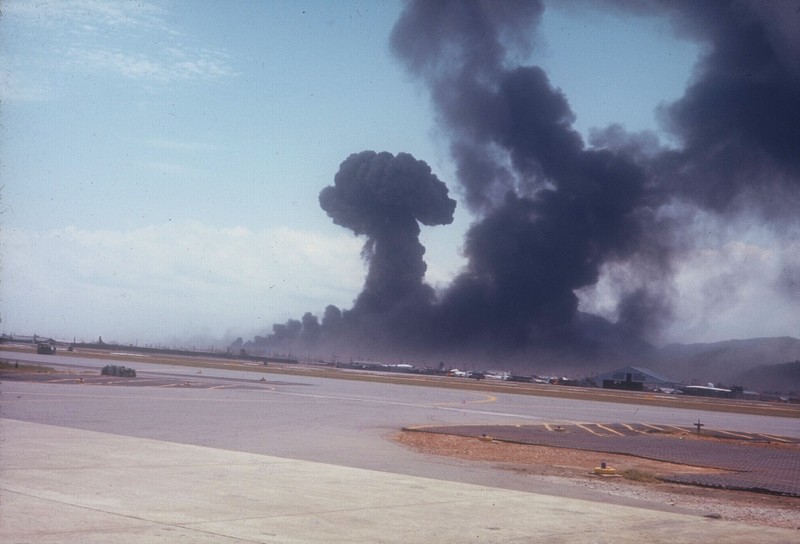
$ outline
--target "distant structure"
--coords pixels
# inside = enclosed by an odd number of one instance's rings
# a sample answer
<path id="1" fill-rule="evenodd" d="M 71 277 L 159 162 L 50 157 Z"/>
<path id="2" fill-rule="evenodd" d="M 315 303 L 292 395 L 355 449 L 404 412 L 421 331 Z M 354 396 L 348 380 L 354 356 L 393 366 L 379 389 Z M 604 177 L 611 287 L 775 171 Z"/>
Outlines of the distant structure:
<path id="1" fill-rule="evenodd" d="M 712 383 L 705 386 L 695 385 L 690 385 L 682 388 L 684 394 L 695 396 L 725 398 L 729 398 L 733 397 L 733 393 L 732 389 L 717 387 Z M 743 392 L 741 386 L 737 388 L 738 397 L 743 397 Z"/>
<path id="2" fill-rule="evenodd" d="M 626 367 L 596 376 L 596 383 L 603 388 L 633 391 L 638 391 L 651 390 L 663 388 L 674 388 L 677 382 L 660 375 L 648 369 L 637 367 Z"/>

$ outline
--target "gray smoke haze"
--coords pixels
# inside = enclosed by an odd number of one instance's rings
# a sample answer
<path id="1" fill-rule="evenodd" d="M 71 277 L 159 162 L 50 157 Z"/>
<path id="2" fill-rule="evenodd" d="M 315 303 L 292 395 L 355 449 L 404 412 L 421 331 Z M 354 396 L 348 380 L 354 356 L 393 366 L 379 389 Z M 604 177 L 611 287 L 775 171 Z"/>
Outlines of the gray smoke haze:
<path id="1" fill-rule="evenodd" d="M 455 203 L 425 163 L 403 154 L 364 152 L 345 159 L 331 186 L 320 193 L 320 204 L 335 223 L 367 237 L 363 253 L 369 269 L 363 290 L 349 310 L 327 307 L 321 325 L 313 315 L 275 327 L 268 344 L 287 346 L 286 339 L 304 339 L 304 344 L 366 346 L 389 353 L 531 353 L 538 349 L 586 359 L 638 349 L 670 319 L 674 254 L 688 242 L 684 224 L 675 218 L 675 208 L 690 216 L 695 209 L 721 220 L 749 213 L 774 227 L 797 222 L 796 212 L 800 197 L 800 34 L 796 2 L 600 1 L 592 9 L 616 10 L 635 17 L 658 17 L 668 20 L 677 36 L 701 43 L 704 52 L 683 97 L 659 109 L 662 125 L 680 145 L 666 148 L 651 134 L 628 134 L 618 125 L 594 132 L 588 145 L 573 127 L 575 117 L 564 94 L 552 86 L 543 68 L 516 63 L 534 46 L 536 27 L 545 7 L 539 2 L 451 1 L 410 1 L 392 31 L 390 46 L 403 67 L 429 89 L 440 125 L 449 138 L 461 197 L 475 218 L 463 244 L 468 266 L 442 293 L 424 284 L 424 248 L 419 242 L 419 225 L 445 225 L 451 222 Z M 621 268 L 616 324 L 579 312 L 576 291 L 596 284 L 605 265 Z M 788 265 L 786 275 L 790 282 L 796 268 Z"/>

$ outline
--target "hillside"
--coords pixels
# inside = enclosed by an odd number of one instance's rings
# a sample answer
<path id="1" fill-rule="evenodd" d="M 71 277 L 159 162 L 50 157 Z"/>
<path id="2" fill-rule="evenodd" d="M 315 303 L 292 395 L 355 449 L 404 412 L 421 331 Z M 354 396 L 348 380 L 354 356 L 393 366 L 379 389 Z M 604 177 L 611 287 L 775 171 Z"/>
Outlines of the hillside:
<path id="1" fill-rule="evenodd" d="M 765 365 L 757 367 L 742 373 L 734 379 L 735 383 L 747 384 L 747 387 L 756 391 L 783 394 L 791 393 L 797 395 L 800 391 L 800 359 L 796 361 L 773 365 Z"/>
<path id="2" fill-rule="evenodd" d="M 743 378 L 757 376 L 759 367 L 778 366 L 787 361 L 800 360 L 800 339 L 789 337 L 775 337 L 692 344 L 671 344 L 656 351 L 654 358 L 649 364 L 651 368 L 675 379 L 690 383 L 721 383 L 727 385 L 736 384 L 755 389 L 755 384 L 737 382 Z"/>

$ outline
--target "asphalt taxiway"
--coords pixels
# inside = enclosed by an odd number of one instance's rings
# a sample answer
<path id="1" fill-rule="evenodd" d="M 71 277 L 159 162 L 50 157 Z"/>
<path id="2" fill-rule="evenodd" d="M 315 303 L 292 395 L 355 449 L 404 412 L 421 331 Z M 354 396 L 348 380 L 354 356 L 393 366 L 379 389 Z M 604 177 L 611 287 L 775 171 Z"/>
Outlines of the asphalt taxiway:
<path id="1" fill-rule="evenodd" d="M 614 498 L 587 490 L 566 490 L 558 485 L 469 462 L 426 457 L 386 439 L 406 425 L 425 425 L 642 422 L 687 425 L 700 418 L 711 428 L 800 436 L 796 419 L 457 390 L 216 370 L 140 365 L 137 380 L 155 380 L 140 387 L 122 387 L 116 384 L 2 382 L 0 389 L 1 476 L 0 539 L 4 542 L 173 542 L 182 537 L 194 542 L 500 542 L 523 541 L 574 542 L 695 542 L 714 534 L 715 540 L 795 542 L 799 532 L 709 520 L 674 505 L 648 506 L 633 499 Z"/>

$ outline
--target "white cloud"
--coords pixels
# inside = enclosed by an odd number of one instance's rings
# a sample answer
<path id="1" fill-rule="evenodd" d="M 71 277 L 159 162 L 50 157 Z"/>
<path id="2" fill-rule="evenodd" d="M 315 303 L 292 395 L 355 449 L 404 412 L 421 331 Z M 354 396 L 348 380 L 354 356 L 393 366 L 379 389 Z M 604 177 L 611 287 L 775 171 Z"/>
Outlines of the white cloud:
<path id="1" fill-rule="evenodd" d="M 136 29 L 151 28 L 165 31 L 169 30 L 163 21 L 167 13 L 158 6 L 145 2 L 121 2 L 113 0 L 60 0 L 56 2 L 11 2 L 4 6 L 4 16 L 16 18 L 32 24 L 41 25 L 48 28 L 59 28 L 89 30 L 100 28 L 132 28 Z"/>
<path id="2" fill-rule="evenodd" d="M 208 80 L 233 75 L 233 71 L 227 65 L 224 54 L 210 51 L 195 52 L 192 59 L 177 58 L 172 54 L 147 54 L 126 52 L 117 48 L 99 49 L 89 49 L 78 47 L 68 49 L 67 57 L 72 65 L 84 71 L 117 73 L 125 78 L 163 83 L 192 80 Z"/>
<path id="3" fill-rule="evenodd" d="M 87 71 L 112 71 L 130 78 L 147 78 L 159 81 L 169 81 L 168 70 L 159 63 L 151 60 L 140 54 L 130 54 L 117 50 L 89 50 L 81 48 L 72 48 L 66 53 L 72 65 Z"/>
<path id="4" fill-rule="evenodd" d="M 213 228 L 195 224 L 169 224 L 130 230 L 89 230 L 72 227 L 48 232 L 5 231 L 2 250 L 5 257 L 0 295 L 3 310 L 2 327 L 5 333 L 40 334 L 92 340 L 101 335 L 105 340 L 157 342 L 207 331 L 219 336 L 238 329 L 244 335 L 254 330 L 269 330 L 273 323 L 300 317 L 306 310 L 319 315 L 330 302 L 347 308 L 363 283 L 364 271 L 360 256 L 361 241 L 347 235 L 332 236 L 280 228 L 255 231 L 241 227 Z"/>
<path id="5" fill-rule="evenodd" d="M 184 81 L 207 81 L 235 75 L 230 57 L 225 51 L 199 46 L 191 36 L 186 36 L 177 30 L 164 9 L 148 3 L 92 0 L 62 0 L 57 2 L 13 2 L 4 7 L 2 22 L 15 47 L 6 53 L 5 66 L 0 72 L 4 89 L 3 98 L 8 101 L 54 99 L 58 95 L 48 90 L 64 86 L 65 76 L 77 70 L 83 73 L 110 75 L 145 83 L 161 85 Z"/>

